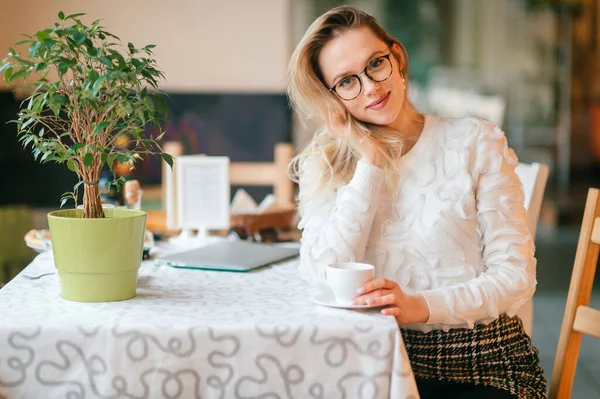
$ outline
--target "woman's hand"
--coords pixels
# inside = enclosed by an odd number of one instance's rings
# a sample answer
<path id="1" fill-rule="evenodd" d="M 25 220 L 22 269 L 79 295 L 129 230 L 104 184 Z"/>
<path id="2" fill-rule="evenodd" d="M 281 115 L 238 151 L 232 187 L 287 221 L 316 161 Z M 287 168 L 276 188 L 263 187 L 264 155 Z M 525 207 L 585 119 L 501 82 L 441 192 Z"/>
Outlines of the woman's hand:
<path id="1" fill-rule="evenodd" d="M 380 168 L 384 167 L 383 166 L 383 160 L 382 156 L 373 143 L 368 137 L 363 137 L 360 141 L 359 146 L 360 144 L 361 151 L 364 159 L 370 163 Z"/>
<path id="2" fill-rule="evenodd" d="M 361 138 L 358 143 L 358 149 L 364 160 L 380 168 L 383 168 L 383 158 L 368 135 Z M 329 123 L 334 129 L 345 133 L 347 126 L 347 120 L 350 116 L 345 113 L 340 113 L 330 112 L 329 117 Z"/>
<path id="3" fill-rule="evenodd" d="M 385 278 L 377 278 L 363 285 L 357 292 L 358 296 L 354 299 L 354 304 L 363 305 L 365 304 L 373 306 L 387 306 L 380 313 L 394 316 L 399 324 L 424 323 L 429 319 L 429 308 L 424 297 L 420 295 L 409 295 L 405 294 L 396 282 Z"/>

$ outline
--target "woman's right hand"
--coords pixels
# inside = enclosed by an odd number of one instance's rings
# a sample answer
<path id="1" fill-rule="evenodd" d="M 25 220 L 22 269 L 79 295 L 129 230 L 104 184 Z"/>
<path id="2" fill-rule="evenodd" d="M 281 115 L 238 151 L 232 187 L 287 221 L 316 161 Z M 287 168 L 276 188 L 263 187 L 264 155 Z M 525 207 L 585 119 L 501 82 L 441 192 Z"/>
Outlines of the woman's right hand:
<path id="1" fill-rule="evenodd" d="M 381 154 L 377 149 L 374 143 L 367 137 L 365 137 L 360 140 L 359 146 L 360 145 L 362 152 L 363 159 L 377 167 L 382 168 L 383 166 L 383 158 Z"/>
<path id="2" fill-rule="evenodd" d="M 379 151 L 377 151 L 376 147 L 372 141 L 368 136 L 365 136 L 359 140 L 359 146 L 363 159 L 368 162 L 380 168 L 384 167 L 383 166 L 383 159 Z M 334 128 L 338 130 L 344 132 L 346 125 L 346 115 L 339 113 L 341 114 L 330 113 L 330 122 Z"/>

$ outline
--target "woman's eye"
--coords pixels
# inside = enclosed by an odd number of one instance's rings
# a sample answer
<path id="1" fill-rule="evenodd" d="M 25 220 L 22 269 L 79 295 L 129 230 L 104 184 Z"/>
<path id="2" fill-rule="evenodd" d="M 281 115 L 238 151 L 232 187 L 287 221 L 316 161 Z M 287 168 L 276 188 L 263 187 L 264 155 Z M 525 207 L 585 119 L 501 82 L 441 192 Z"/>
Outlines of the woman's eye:
<path id="1" fill-rule="evenodd" d="M 370 69 L 376 69 L 382 65 L 383 59 L 382 58 L 378 58 L 374 60 L 373 60 L 370 65 Z"/>
<path id="2" fill-rule="evenodd" d="M 349 86 L 352 82 L 352 79 L 349 77 L 345 77 L 347 78 L 344 78 L 337 84 L 341 87 L 345 87 Z"/>

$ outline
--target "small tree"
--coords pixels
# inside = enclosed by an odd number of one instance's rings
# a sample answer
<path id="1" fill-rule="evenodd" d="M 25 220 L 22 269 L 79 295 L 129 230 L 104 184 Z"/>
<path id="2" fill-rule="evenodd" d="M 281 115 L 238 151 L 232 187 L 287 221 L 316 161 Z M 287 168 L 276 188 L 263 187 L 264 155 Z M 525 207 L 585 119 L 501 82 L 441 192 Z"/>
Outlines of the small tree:
<path id="1" fill-rule="evenodd" d="M 31 93 L 24 102 L 17 119 L 19 140 L 26 146 L 31 144 L 34 157 L 43 163 L 50 162 L 65 163 L 79 178 L 72 191 L 62 195 L 61 207 L 71 198 L 76 204 L 80 185 L 84 187 L 83 206 L 83 218 L 104 218 L 100 197 L 99 176 L 105 164 L 111 169 L 116 162 L 132 164 L 144 155 L 159 155 L 172 167 L 172 156 L 162 152 L 158 143 L 164 134 L 154 137 L 145 135 L 145 124 L 159 125 L 167 115 L 165 103 L 160 96 L 158 81 L 164 77 L 153 58 L 152 44 L 138 49 L 129 42 L 125 49 L 118 37 L 106 31 L 97 19 L 88 27 L 78 18 L 84 14 L 66 15 L 61 11 L 53 28 L 41 30 L 14 46 L 28 46 L 28 57 L 11 48 L 0 66 L 7 84 L 22 78 L 27 83 L 24 89 Z M 115 184 L 119 189 L 125 181 L 122 177 L 108 183 L 106 189 Z M 123 137 L 130 144 L 122 148 Z"/>

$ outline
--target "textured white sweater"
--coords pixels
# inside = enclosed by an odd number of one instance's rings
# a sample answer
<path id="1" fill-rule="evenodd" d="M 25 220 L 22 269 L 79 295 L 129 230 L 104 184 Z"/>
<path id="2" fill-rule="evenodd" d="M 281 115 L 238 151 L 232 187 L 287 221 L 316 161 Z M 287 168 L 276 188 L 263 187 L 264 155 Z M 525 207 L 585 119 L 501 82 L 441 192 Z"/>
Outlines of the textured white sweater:
<path id="1" fill-rule="evenodd" d="M 393 193 L 385 188 L 383 170 L 364 161 L 360 161 L 350 182 L 330 193 L 311 198 L 305 205 L 299 226 L 302 230 L 300 274 L 316 286 L 324 285 L 319 273 L 328 263 L 348 261 L 362 261 L 375 265 L 376 276 L 395 280 L 406 293 L 424 295 L 430 310 L 430 318 L 427 323 L 402 326 L 425 331 L 463 327 L 472 328 L 475 323 L 490 323 L 503 313 L 513 315 L 533 294 L 536 287 L 534 245 L 526 224 L 522 186 L 515 172 L 516 156 L 508 147 L 504 133 L 493 125 L 473 118 L 449 119 L 426 115 L 424 129 L 417 143 L 401 160 L 398 190 Z M 300 184 L 300 199 L 308 191 L 318 171 L 310 158 L 304 164 Z"/>

